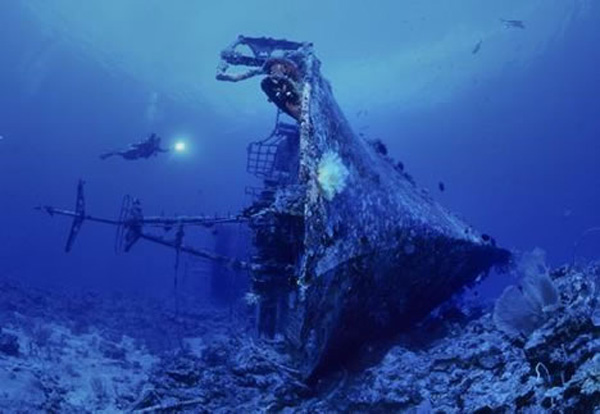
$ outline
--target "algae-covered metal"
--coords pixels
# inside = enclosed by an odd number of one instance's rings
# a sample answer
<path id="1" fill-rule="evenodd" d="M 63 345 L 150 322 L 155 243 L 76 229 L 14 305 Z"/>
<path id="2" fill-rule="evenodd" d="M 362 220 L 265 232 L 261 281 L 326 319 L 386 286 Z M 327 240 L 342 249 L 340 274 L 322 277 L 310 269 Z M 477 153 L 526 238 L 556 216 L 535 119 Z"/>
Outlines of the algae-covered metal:
<path id="1" fill-rule="evenodd" d="M 301 355 L 301 368 L 307 377 L 313 377 L 343 362 L 366 343 L 387 338 L 425 316 L 435 307 L 495 265 L 507 263 L 510 253 L 497 247 L 418 188 L 407 174 L 368 142 L 354 133 L 335 100 L 329 83 L 321 76 L 319 60 L 315 57 L 311 44 L 264 38 L 240 37 L 222 53 L 217 79 L 235 82 L 262 75 L 261 87 L 269 99 L 296 124 L 297 134 L 290 134 L 271 151 L 274 174 L 265 176 L 255 204 L 245 212 L 255 233 L 256 260 L 263 264 L 253 273 L 254 289 L 261 297 L 260 328 L 266 334 L 283 331 Z M 231 73 L 232 66 L 243 66 L 242 72 Z M 244 46 L 250 53 L 246 55 L 240 51 Z M 267 271 L 264 263 L 273 265 Z"/>

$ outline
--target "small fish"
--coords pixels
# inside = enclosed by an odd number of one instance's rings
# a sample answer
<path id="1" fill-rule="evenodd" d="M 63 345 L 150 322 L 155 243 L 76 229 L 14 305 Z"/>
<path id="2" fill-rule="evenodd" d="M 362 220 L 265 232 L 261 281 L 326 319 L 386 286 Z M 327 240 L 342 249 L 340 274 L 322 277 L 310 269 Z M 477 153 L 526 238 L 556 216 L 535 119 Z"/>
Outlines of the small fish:
<path id="1" fill-rule="evenodd" d="M 396 165 L 396 169 L 400 172 L 404 172 L 404 164 L 400 161 L 398 161 Z"/>
<path id="2" fill-rule="evenodd" d="M 438 185 L 439 190 L 442 192 L 446 191 L 445 190 L 445 184 L 443 182 L 439 182 Z"/>
<path id="3" fill-rule="evenodd" d="M 473 48 L 471 53 L 474 55 L 478 53 L 480 51 L 482 43 L 482 40 L 480 40 Z"/>
<path id="4" fill-rule="evenodd" d="M 483 234 L 482 233 L 481 238 L 484 242 L 487 242 L 491 240 L 491 237 L 487 234 Z"/>
<path id="5" fill-rule="evenodd" d="M 501 19 L 499 20 L 503 23 L 505 28 L 508 29 L 514 28 L 525 29 L 525 25 L 523 21 L 521 20 L 513 20 Z"/>

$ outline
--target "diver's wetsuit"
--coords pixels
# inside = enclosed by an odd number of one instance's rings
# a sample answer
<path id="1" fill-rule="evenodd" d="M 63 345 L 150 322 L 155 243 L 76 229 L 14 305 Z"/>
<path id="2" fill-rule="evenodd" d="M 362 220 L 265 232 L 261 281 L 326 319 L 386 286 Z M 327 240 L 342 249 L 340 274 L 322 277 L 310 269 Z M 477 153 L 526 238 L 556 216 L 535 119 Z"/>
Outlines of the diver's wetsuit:
<path id="1" fill-rule="evenodd" d="M 143 158 L 147 159 L 162 152 L 168 152 L 168 149 L 164 149 L 160 147 L 160 137 L 153 133 L 149 138 L 143 141 L 130 145 L 130 147 L 124 150 L 118 151 L 113 151 L 105 153 L 99 156 L 103 160 L 112 156 L 118 155 L 127 160 L 133 160 Z"/>

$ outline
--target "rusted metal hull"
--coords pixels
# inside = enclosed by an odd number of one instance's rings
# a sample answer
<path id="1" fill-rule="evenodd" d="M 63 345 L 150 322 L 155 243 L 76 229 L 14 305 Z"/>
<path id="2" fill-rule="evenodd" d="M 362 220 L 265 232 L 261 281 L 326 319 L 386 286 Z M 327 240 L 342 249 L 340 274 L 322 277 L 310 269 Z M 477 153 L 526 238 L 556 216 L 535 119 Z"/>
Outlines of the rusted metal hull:
<path id="1" fill-rule="evenodd" d="M 473 282 L 493 266 L 504 264 L 509 260 L 510 252 L 496 247 L 456 216 L 437 203 L 388 157 L 353 132 L 334 98 L 329 84 L 320 74 L 320 63 L 306 43 L 292 51 L 283 51 L 284 57 L 298 69 L 281 90 L 277 89 L 278 82 L 269 81 L 269 95 L 279 108 L 298 120 L 299 129 L 299 164 L 296 191 L 290 192 L 284 186 L 275 188 L 270 208 L 280 217 L 289 214 L 302 220 L 304 226 L 297 255 L 289 264 L 293 267 L 292 274 L 280 274 L 285 278 L 291 277 L 297 284 L 285 293 L 295 299 L 285 313 L 287 322 L 281 323 L 288 337 L 297 346 L 301 361 L 299 365 L 307 378 L 314 378 L 344 362 L 365 344 L 391 337 L 420 319 L 463 287 Z M 292 86 L 296 88 L 287 102 L 283 93 Z M 286 212 L 282 206 L 296 206 Z M 287 71 L 283 70 L 276 74 L 280 78 Z M 269 77 L 273 74 L 266 70 L 263 75 Z M 278 208 L 272 209 L 276 199 Z"/>

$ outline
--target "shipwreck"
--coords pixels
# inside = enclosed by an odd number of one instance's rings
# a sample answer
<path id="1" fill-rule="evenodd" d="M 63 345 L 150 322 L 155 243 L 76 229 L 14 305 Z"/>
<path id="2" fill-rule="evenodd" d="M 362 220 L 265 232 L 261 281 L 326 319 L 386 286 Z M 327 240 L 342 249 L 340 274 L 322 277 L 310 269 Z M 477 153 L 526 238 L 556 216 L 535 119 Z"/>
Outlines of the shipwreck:
<path id="1" fill-rule="evenodd" d="M 51 214 L 73 216 L 74 222 L 66 245 L 69 250 L 84 221 L 99 221 L 117 226 L 117 247 L 127 251 L 139 240 L 145 239 L 191 254 L 247 270 L 251 280 L 252 292 L 259 306 L 257 330 L 267 337 L 279 334 L 285 337 L 297 355 L 298 366 L 306 380 L 314 379 L 348 361 L 365 345 L 388 339 L 413 325 L 454 294 L 477 280 L 494 266 L 508 264 L 510 254 L 436 202 L 416 184 L 404 170 L 375 145 L 354 133 L 335 100 L 330 85 L 320 74 L 320 64 L 310 43 L 240 36 L 222 52 L 216 78 L 221 81 L 238 82 L 259 77 L 262 90 L 278 113 L 274 128 L 267 138 L 249 144 L 247 170 L 261 179 L 261 187 L 246 189 L 253 199 L 252 204 L 234 217 L 144 217 L 139 200 L 126 198 L 120 216 L 114 220 L 97 218 L 86 214 L 82 183 L 78 186 L 76 211 L 68 211 L 46 206 L 40 208 Z M 249 262 L 217 255 L 184 244 L 184 228 L 189 225 L 208 227 L 227 225 L 244 222 L 252 231 L 252 251 Z M 152 234 L 147 228 L 175 230 L 174 237 Z"/>

